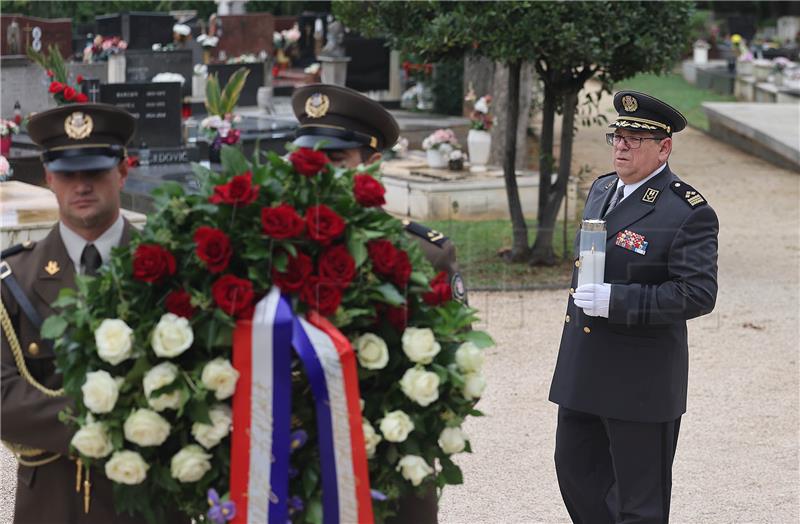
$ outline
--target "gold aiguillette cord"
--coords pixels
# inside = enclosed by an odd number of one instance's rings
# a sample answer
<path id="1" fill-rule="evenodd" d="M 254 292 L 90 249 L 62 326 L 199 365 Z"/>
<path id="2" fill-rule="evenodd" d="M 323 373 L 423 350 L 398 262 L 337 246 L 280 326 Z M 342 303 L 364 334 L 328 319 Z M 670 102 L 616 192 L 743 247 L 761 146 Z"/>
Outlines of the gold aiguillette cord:
<path id="1" fill-rule="evenodd" d="M 76 484 L 75 491 L 80 494 L 81 486 L 82 484 L 84 491 L 84 513 L 88 514 L 90 507 L 91 486 L 90 477 L 90 469 L 89 465 L 85 465 L 79 457 L 76 461 Z"/>
<path id="2" fill-rule="evenodd" d="M 90 492 L 91 488 L 90 477 L 90 470 L 87 465 L 85 472 L 84 489 L 84 511 L 87 515 L 89 513 L 90 505 Z"/>

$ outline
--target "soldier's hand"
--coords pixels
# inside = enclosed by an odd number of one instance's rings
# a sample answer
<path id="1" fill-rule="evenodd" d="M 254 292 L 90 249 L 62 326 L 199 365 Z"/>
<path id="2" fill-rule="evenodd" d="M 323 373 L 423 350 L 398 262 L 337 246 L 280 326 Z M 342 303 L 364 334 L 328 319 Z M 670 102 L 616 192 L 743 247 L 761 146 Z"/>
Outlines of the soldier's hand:
<path id="1" fill-rule="evenodd" d="M 587 316 L 600 317 L 608 318 L 609 314 L 609 303 L 610 299 L 611 285 L 606 283 L 600 284 L 586 284 L 578 287 L 573 294 L 573 299 L 576 306 L 582 309 Z"/>

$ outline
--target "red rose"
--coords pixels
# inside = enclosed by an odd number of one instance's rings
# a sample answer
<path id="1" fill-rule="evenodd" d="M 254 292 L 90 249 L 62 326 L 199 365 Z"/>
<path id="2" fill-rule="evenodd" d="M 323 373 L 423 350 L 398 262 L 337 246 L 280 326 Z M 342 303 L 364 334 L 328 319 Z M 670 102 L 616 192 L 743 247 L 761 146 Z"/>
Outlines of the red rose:
<path id="1" fill-rule="evenodd" d="M 213 195 L 209 198 L 209 202 L 216 204 L 226 204 L 233 205 L 238 207 L 250 204 L 257 198 L 259 190 L 259 186 L 252 186 L 252 173 L 248 171 L 244 174 L 235 176 L 226 184 L 215 186 Z"/>
<path id="2" fill-rule="evenodd" d="M 305 217 L 309 236 L 313 239 L 324 245 L 328 244 L 343 233 L 345 228 L 345 222 L 340 216 L 327 206 L 323 205 L 307 208 Z"/>
<path id="3" fill-rule="evenodd" d="M 229 274 L 225 274 L 215 281 L 211 288 L 212 297 L 221 310 L 230 315 L 239 318 L 246 318 L 245 316 L 248 311 L 252 312 L 252 304 L 254 296 L 252 281 L 241 279 Z"/>
<path id="4" fill-rule="evenodd" d="M 165 307 L 167 311 L 176 315 L 189 319 L 193 317 L 196 312 L 196 308 L 193 307 L 191 303 L 191 296 L 186 290 L 180 289 L 182 290 L 172 290 L 167 296 L 165 300 Z"/>
<path id="5" fill-rule="evenodd" d="M 133 274 L 134 278 L 146 282 L 152 283 L 157 282 L 168 276 L 174 275 L 176 271 L 176 264 L 174 256 L 164 248 L 157 244 L 140 244 L 135 251 L 133 258 Z"/>
<path id="6" fill-rule="evenodd" d="M 401 333 L 404 331 L 408 323 L 408 310 L 405 306 L 401 307 L 387 306 L 385 311 L 386 317 L 391 325 L 395 328 L 395 330 Z"/>
<path id="7" fill-rule="evenodd" d="M 84 78 L 80 73 L 76 78 L 76 83 L 80 84 L 81 83 L 83 82 Z"/>
<path id="8" fill-rule="evenodd" d="M 311 276 L 306 282 L 300 293 L 300 299 L 309 306 L 319 311 L 322 315 L 327 316 L 332 315 L 338 307 L 341 301 L 342 296 L 340 288 L 333 283 L 321 281 L 318 276 Z"/>
<path id="9" fill-rule="evenodd" d="M 72 101 L 76 98 L 76 93 L 75 89 L 70 86 L 66 86 L 63 91 L 63 95 L 65 100 L 68 101 Z"/>
<path id="10" fill-rule="evenodd" d="M 368 174 L 355 175 L 353 190 L 356 201 L 363 207 L 375 207 L 385 205 L 385 188 L 374 178 Z"/>
<path id="11" fill-rule="evenodd" d="M 330 160 L 325 153 L 321 151 L 317 151 L 307 148 L 300 148 L 290 154 L 289 159 L 293 165 L 295 170 L 300 174 L 309 177 L 314 176 L 324 169 Z"/>
<path id="12" fill-rule="evenodd" d="M 75 98 L 76 102 L 80 103 L 84 103 L 88 101 L 88 96 L 82 93 L 78 93 Z"/>
<path id="13" fill-rule="evenodd" d="M 230 129 L 225 138 L 222 138 L 222 143 L 229 145 L 235 145 L 239 140 L 241 135 L 241 131 L 234 129 Z"/>
<path id="14" fill-rule="evenodd" d="M 286 239 L 300 236 L 305 228 L 305 223 L 302 217 L 299 216 L 294 208 L 288 204 L 283 204 L 272 208 L 263 208 L 261 211 L 261 218 L 263 230 L 266 235 L 276 239 Z"/>
<path id="15" fill-rule="evenodd" d="M 367 243 L 368 254 L 372 262 L 374 272 L 385 277 L 391 276 L 398 256 L 398 250 L 389 240 L 374 240 Z"/>
<path id="16" fill-rule="evenodd" d="M 290 292 L 294 293 L 300 291 L 313 271 L 313 265 L 310 257 L 303 253 L 298 252 L 297 257 L 293 257 L 289 256 L 286 272 L 278 272 L 273 266 L 272 273 L 272 277 L 273 283 L 285 292 Z"/>
<path id="17" fill-rule="evenodd" d="M 397 250 L 397 257 L 395 265 L 393 269 L 392 280 L 398 287 L 402 289 L 406 287 L 411 275 L 412 269 L 408 255 L 404 250 Z"/>
<path id="18" fill-rule="evenodd" d="M 199 259 L 205 263 L 208 270 L 214 273 L 220 273 L 226 269 L 232 254 L 232 250 L 229 237 L 221 230 L 206 226 L 200 226 L 194 234 L 194 240 L 196 244 L 196 253 Z"/>
<path id="19" fill-rule="evenodd" d="M 436 306 L 449 301 L 452 297 L 452 290 L 449 282 L 447 273 L 443 271 L 436 275 L 436 277 L 430 282 L 431 291 L 423 294 L 423 299 L 428 305 Z"/>
<path id="20" fill-rule="evenodd" d="M 53 71 L 48 69 L 47 71 L 46 69 L 46 73 L 48 77 L 52 78 L 54 77 L 54 73 Z"/>
<path id="21" fill-rule="evenodd" d="M 55 94 L 60 93 L 63 89 L 64 91 L 65 86 L 64 84 L 56 81 L 52 81 L 49 87 L 49 92 L 53 94 Z"/>
<path id="22" fill-rule="evenodd" d="M 319 264 L 319 275 L 321 280 L 339 285 L 345 287 L 353 280 L 356 270 L 355 261 L 344 245 L 337 245 L 327 249 L 321 254 Z"/>

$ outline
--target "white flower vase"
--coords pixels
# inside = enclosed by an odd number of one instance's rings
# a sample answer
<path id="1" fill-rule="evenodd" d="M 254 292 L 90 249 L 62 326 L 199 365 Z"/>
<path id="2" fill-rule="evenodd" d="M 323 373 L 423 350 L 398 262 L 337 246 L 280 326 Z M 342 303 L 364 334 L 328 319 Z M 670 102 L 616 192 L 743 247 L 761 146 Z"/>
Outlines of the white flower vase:
<path id="1" fill-rule="evenodd" d="M 445 168 L 448 164 L 448 160 L 443 152 L 436 148 L 432 148 L 427 150 L 426 151 L 426 157 L 427 163 L 430 168 L 438 169 Z"/>
<path id="2" fill-rule="evenodd" d="M 753 76 L 754 72 L 753 61 L 739 61 L 736 68 L 737 76 L 742 77 Z"/>
<path id="3" fill-rule="evenodd" d="M 484 172 L 488 169 L 486 166 L 489 160 L 491 148 L 491 134 L 487 131 L 471 129 L 468 134 L 467 141 L 471 172 Z"/>

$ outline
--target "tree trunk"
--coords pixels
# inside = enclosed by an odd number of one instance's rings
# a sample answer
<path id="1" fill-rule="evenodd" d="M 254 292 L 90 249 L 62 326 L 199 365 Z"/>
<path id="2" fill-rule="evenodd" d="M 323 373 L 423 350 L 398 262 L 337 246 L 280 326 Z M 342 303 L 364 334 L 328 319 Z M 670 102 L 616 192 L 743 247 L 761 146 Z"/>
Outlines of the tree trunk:
<path id="1" fill-rule="evenodd" d="M 494 70 L 491 91 L 479 91 L 475 87 L 477 96 L 491 92 L 492 96 L 491 112 L 499 118 L 496 125 L 491 130 L 492 138 L 491 147 L 490 164 L 502 165 L 505 152 L 506 136 L 506 128 L 503 116 L 509 99 L 508 86 L 509 67 L 499 62 Z M 527 133 L 530 122 L 530 113 L 536 79 L 536 72 L 534 66 L 531 62 L 522 62 L 520 71 L 518 120 L 516 134 L 517 145 L 516 152 L 516 168 L 520 170 L 528 168 L 530 151 Z"/>
<path id="2" fill-rule="evenodd" d="M 566 191 L 571 168 L 572 147 L 574 134 L 574 125 L 578 96 L 578 91 L 568 91 L 564 96 L 558 175 L 556 183 L 550 187 L 548 191 L 546 204 L 541 214 L 541 219 L 538 224 L 536 240 L 532 249 L 531 258 L 531 264 L 548 265 L 554 265 L 556 261 L 553 245 L 554 228 L 557 215 Z"/>
<path id="3" fill-rule="evenodd" d="M 522 210 L 516 178 L 516 166 L 517 128 L 519 113 L 519 97 L 521 62 L 514 62 L 509 64 L 508 71 L 508 103 L 506 111 L 505 124 L 506 139 L 503 163 L 505 184 L 513 233 L 512 248 L 509 261 L 516 262 L 526 261 L 529 253 L 527 227 Z"/>
<path id="4" fill-rule="evenodd" d="M 545 85 L 544 92 L 544 99 L 542 111 L 542 126 L 540 144 L 539 169 L 540 174 L 539 189 L 539 199 L 537 211 L 537 224 L 542 222 L 544 210 L 546 206 L 551 184 L 551 177 L 553 168 L 554 152 L 553 154 L 554 139 L 555 95 L 552 88 Z"/>

